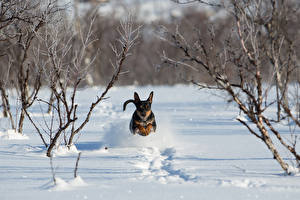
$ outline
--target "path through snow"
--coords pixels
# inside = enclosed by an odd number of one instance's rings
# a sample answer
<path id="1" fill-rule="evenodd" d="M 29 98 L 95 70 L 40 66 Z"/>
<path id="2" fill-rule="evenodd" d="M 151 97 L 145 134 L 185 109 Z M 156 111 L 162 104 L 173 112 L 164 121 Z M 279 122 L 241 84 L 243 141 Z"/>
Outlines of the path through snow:
<path id="1" fill-rule="evenodd" d="M 137 149 L 138 160 L 132 162 L 133 166 L 141 169 L 141 176 L 137 179 L 151 181 L 155 180 L 163 184 L 172 183 L 195 182 L 200 178 L 187 174 L 184 169 L 176 168 L 174 158 L 176 154 L 176 147 L 177 143 L 174 137 L 174 132 L 171 128 L 170 122 L 166 119 L 160 118 L 157 130 L 155 133 L 151 133 L 148 137 L 144 137 L 137 135 L 132 135 L 129 131 L 128 124 L 130 120 L 129 115 L 116 111 L 115 116 L 119 119 L 118 122 L 109 123 L 104 135 L 103 140 L 104 144 L 109 148 L 123 148 L 126 152 L 125 148 L 132 147 Z"/>
<path id="2" fill-rule="evenodd" d="M 179 183 L 187 181 L 191 181 L 193 182 L 197 181 L 198 177 L 193 176 L 189 175 L 182 169 L 176 169 L 174 165 L 174 157 L 176 153 L 176 148 L 167 148 L 160 150 L 156 147 L 148 147 L 146 148 L 142 148 L 140 152 L 141 153 L 140 160 L 135 163 L 135 166 L 143 170 L 140 179 L 151 180 L 149 181 L 156 180 L 165 184 L 174 182 Z"/>

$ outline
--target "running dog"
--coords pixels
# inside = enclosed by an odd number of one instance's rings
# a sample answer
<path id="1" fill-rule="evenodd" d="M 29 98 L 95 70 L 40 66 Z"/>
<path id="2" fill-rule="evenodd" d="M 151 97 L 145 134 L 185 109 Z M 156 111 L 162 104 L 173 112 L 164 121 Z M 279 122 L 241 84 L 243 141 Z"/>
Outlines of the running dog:
<path id="1" fill-rule="evenodd" d="M 136 107 L 136 109 L 134 113 L 130 122 L 129 128 L 132 134 L 138 134 L 142 136 L 146 136 L 150 134 L 151 131 L 155 132 L 156 130 L 156 124 L 155 117 L 151 109 L 151 107 L 153 96 L 153 91 L 152 91 L 149 96 L 147 100 L 143 101 L 140 100 L 139 96 L 135 91 L 134 96 L 134 100 L 131 99 L 124 102 L 123 106 L 123 110 L 124 112 L 128 103 L 133 103 Z"/>

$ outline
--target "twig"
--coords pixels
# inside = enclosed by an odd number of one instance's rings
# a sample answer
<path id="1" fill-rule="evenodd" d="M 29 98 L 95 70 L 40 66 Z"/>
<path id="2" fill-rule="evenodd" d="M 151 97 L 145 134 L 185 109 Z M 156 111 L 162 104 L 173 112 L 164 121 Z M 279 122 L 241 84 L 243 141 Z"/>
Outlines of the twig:
<path id="1" fill-rule="evenodd" d="M 81 152 L 79 152 L 77 158 L 74 171 L 74 178 L 78 177 L 77 176 L 77 173 L 79 161 L 80 160 Z"/>

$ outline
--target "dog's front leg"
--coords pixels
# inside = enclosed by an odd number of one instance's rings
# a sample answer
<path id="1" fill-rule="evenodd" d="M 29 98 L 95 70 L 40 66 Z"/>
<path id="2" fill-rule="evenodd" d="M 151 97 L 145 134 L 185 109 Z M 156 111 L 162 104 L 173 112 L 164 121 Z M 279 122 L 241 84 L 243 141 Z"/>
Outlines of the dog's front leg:
<path id="1" fill-rule="evenodd" d="M 150 133 L 153 128 L 152 124 L 151 123 L 146 126 L 146 131 L 147 135 Z"/>
<path id="2" fill-rule="evenodd" d="M 153 129 L 152 124 L 148 124 L 147 126 L 141 126 L 141 125 L 138 127 L 141 134 L 141 135 L 146 136 L 148 136 L 150 134 L 152 127 Z"/>
<path id="3" fill-rule="evenodd" d="M 145 126 L 139 125 L 138 126 L 138 130 L 140 134 L 144 135 L 146 131 L 144 127 Z"/>

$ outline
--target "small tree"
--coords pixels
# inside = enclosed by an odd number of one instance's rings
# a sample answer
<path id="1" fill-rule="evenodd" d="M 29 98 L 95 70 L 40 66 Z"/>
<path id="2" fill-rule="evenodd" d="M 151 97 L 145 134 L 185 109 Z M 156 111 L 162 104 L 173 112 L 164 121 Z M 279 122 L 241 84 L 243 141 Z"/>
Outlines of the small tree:
<path id="1" fill-rule="evenodd" d="M 256 0 L 243 1 L 231 0 L 228 5 L 218 5 L 207 2 L 204 3 L 213 6 L 221 7 L 227 10 L 232 22 L 227 25 L 234 31 L 223 38 L 223 47 L 219 48 L 215 39 L 215 30 L 213 26 L 208 32 L 210 39 L 209 41 L 203 39 L 203 32 L 198 31 L 195 27 L 197 37 L 193 38 L 187 37 L 180 33 L 179 29 L 172 31 L 162 28 L 160 33 L 163 40 L 182 52 L 182 58 L 169 58 L 165 52 L 162 57 L 163 63 L 176 66 L 180 65 L 187 66 L 191 69 L 197 71 L 204 70 L 214 83 L 209 85 L 193 79 L 189 80 L 201 88 L 205 88 L 225 91 L 233 102 L 237 105 L 241 112 L 249 118 L 249 122 L 237 116 L 237 120 L 249 130 L 249 132 L 259 139 L 265 144 L 281 167 L 287 174 L 291 173 L 292 166 L 287 163 L 279 152 L 274 140 L 277 140 L 281 146 L 285 148 L 294 159 L 295 163 L 291 163 L 299 170 L 300 166 L 300 157 L 296 147 L 298 141 L 297 134 L 292 134 L 292 138 L 286 138 L 277 130 L 275 125 L 279 119 L 287 119 L 295 124 L 296 131 L 300 129 L 299 119 L 296 115 L 296 102 L 299 101 L 299 77 L 292 79 L 292 74 L 299 70 L 299 64 L 296 59 L 297 55 L 295 49 L 298 37 L 295 30 L 291 31 L 289 30 L 296 27 L 298 13 L 296 9 L 300 4 L 295 1 L 290 2 L 277 0 L 262 1 Z M 277 97 L 271 97 L 270 92 L 273 88 L 273 84 L 279 88 L 276 91 Z M 271 109 L 277 103 L 275 115 L 272 115 Z M 293 91 L 289 91 L 289 87 L 294 84 L 297 89 Z M 250 125 L 255 123 L 255 127 Z M 275 137 L 271 137 L 272 133 Z"/>

